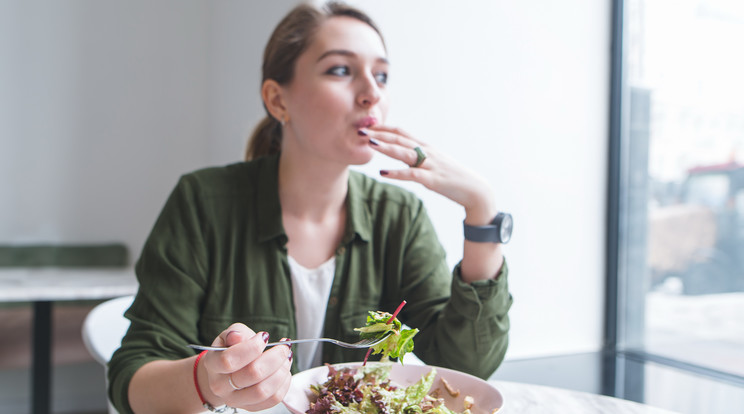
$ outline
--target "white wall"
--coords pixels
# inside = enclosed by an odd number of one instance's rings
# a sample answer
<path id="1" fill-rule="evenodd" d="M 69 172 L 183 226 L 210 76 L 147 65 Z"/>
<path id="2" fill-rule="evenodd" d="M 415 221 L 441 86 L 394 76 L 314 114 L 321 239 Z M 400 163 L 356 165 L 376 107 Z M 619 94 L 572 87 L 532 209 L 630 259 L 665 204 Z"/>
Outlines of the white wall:
<path id="1" fill-rule="evenodd" d="M 242 159 L 248 138 L 254 127 L 265 115 L 260 96 L 261 62 L 264 47 L 275 26 L 287 12 L 299 2 L 298 0 L 287 0 L 264 2 L 237 0 L 221 0 L 210 4 L 210 44 L 209 51 L 210 87 L 208 99 L 210 163 L 223 164 Z"/>
<path id="2" fill-rule="evenodd" d="M 204 2 L 150 1 L 31 1 L 0 2 L 0 50 L 3 64 L 0 70 L 0 198 L 0 242 L 68 241 L 73 242 L 124 241 L 137 253 L 179 172 L 205 164 L 204 152 L 208 148 L 207 113 L 207 8 Z"/>
<path id="3" fill-rule="evenodd" d="M 494 188 L 501 208 L 515 215 L 514 239 L 504 250 L 511 269 L 510 285 L 515 301 L 511 312 L 512 336 L 507 358 L 516 358 L 599 350 L 603 324 L 604 254 L 609 86 L 610 1 L 574 0 L 557 2 L 545 0 L 515 1 L 356 1 L 352 2 L 368 11 L 379 24 L 386 38 L 392 65 L 390 83 L 394 100 L 390 121 L 465 163 L 488 178 Z M 463 212 L 455 205 L 416 186 L 408 186 L 426 200 L 452 263 L 461 258 Z M 364 170 L 373 175 L 381 166 L 401 167 L 384 160 L 377 160 Z"/>
<path id="4" fill-rule="evenodd" d="M 198 1 L 0 1 L 0 242 L 45 241 L 125 241 L 136 255 L 178 174 L 211 164 L 221 164 L 241 159 L 248 133 L 263 114 L 258 95 L 261 50 L 272 28 L 294 2 Z M 599 350 L 602 327 L 610 1 L 583 0 L 477 1 L 358 1 L 351 2 L 369 11 L 385 33 L 392 64 L 390 85 L 393 103 L 390 121 L 468 164 L 491 181 L 503 210 L 512 212 L 516 220 L 514 239 L 506 248 L 515 303 L 512 312 L 512 336 L 508 359 Z M 416 186 L 407 186 L 424 197 L 452 263 L 460 259 L 463 212 L 451 203 Z M 380 158 L 362 170 L 374 175 L 382 167 L 398 166 Z"/>

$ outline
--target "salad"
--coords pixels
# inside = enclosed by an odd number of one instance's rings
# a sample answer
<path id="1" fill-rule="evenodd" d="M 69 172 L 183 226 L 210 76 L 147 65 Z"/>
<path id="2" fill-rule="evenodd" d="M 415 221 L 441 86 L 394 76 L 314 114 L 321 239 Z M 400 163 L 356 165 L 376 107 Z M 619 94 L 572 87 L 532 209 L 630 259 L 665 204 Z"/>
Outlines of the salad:
<path id="1" fill-rule="evenodd" d="M 403 356 L 414 349 L 413 337 L 419 332 L 418 329 L 402 329 L 402 323 L 395 317 L 400 309 L 405 304 L 405 300 L 399 307 L 397 311 L 393 314 L 381 311 L 369 311 L 366 321 L 366 326 L 354 330 L 360 332 L 360 339 L 377 338 L 381 336 L 388 335 L 385 340 L 370 348 L 364 361 L 365 365 L 370 353 L 375 354 L 382 354 L 382 362 L 388 361 L 390 357 L 397 358 L 402 362 Z"/>
<path id="2" fill-rule="evenodd" d="M 332 413 L 351 414 L 355 413 L 370 414 L 382 413 L 387 414 L 459 414 L 445 407 L 443 399 L 437 396 L 438 389 L 430 393 L 437 372 L 434 368 L 417 382 L 407 387 L 398 387 L 389 380 L 392 364 L 382 364 L 367 368 L 366 363 L 370 354 L 382 354 L 382 361 L 387 362 L 391 358 L 399 358 L 401 364 L 403 356 L 414 349 L 413 337 L 418 333 L 418 329 L 402 329 L 402 324 L 396 317 L 407 301 L 403 301 L 393 314 L 381 311 L 369 311 L 365 326 L 354 330 L 360 332 L 361 339 L 376 338 L 387 335 L 383 341 L 369 349 L 361 368 L 346 367 L 338 369 L 328 364 L 328 375 L 326 383 L 310 386 L 317 397 L 305 414 L 321 414 Z M 442 379 L 445 389 L 452 394 L 449 385 Z M 470 410 L 466 407 L 462 414 L 470 414 Z"/>
<path id="3" fill-rule="evenodd" d="M 471 414 L 468 408 L 460 413 L 451 410 L 445 406 L 443 399 L 429 393 L 437 373 L 434 368 L 417 382 L 407 387 L 398 387 L 389 380 L 392 364 L 380 364 L 373 366 L 358 368 L 348 367 L 337 369 L 328 364 L 328 378 L 325 383 L 311 386 L 312 391 L 317 395 L 317 399 L 311 405 L 305 414 L 321 414 L 332 413 L 351 414 L 355 413 L 368 414 L 378 413 L 391 414 Z"/>

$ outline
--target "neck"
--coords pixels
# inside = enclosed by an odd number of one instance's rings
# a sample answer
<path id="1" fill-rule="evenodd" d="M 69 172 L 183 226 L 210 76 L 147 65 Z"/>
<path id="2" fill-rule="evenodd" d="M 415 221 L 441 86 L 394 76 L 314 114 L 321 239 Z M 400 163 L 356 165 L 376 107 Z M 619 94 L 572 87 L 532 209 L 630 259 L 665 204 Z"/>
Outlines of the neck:
<path id="1" fill-rule="evenodd" d="M 333 164 L 323 160 L 300 156 L 292 151 L 282 151 L 279 162 L 279 195 L 283 214 L 289 214 L 296 217 L 316 221 L 321 221 L 330 215 L 338 214 L 344 207 L 348 188 L 348 167 L 344 165 Z"/>

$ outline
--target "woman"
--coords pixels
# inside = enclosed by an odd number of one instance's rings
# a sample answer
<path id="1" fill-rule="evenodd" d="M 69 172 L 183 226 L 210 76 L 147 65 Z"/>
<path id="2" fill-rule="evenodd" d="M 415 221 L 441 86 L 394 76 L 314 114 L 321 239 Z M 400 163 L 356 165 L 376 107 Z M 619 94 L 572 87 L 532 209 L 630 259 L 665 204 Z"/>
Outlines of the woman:
<path id="1" fill-rule="evenodd" d="M 509 295 L 506 282 L 507 272 L 498 238 L 485 241 L 492 228 L 473 228 L 490 224 L 498 212 L 488 185 L 483 179 L 408 134 L 384 124 L 388 106 L 386 86 L 388 67 L 385 45 L 374 23 L 362 12 L 343 5 L 329 4 L 322 11 L 307 5 L 294 8 L 276 28 L 264 52 L 262 96 L 268 115 L 251 137 L 245 162 L 183 175 L 166 204 L 147 241 L 136 267 L 141 289 L 127 315 L 132 325 L 109 365 L 110 398 L 120 412 L 196 412 L 224 405 L 256 411 L 278 404 L 289 389 L 291 373 L 327 362 L 360 361 L 366 352 L 331 346 L 264 347 L 270 338 L 327 336 L 349 341 L 359 340 L 353 328 L 364 325 L 367 310 L 393 310 L 403 300 L 408 301 L 398 318 L 421 331 L 415 338 L 415 353 L 425 362 L 488 377 L 502 361 L 507 345 Z M 349 170 L 349 166 L 367 163 L 377 151 L 412 167 L 380 172 L 384 177 L 417 182 L 465 207 L 466 239 L 461 263 L 451 273 L 421 201 L 408 192 Z M 229 350 L 196 354 L 185 346 L 190 343 L 209 343 Z"/>

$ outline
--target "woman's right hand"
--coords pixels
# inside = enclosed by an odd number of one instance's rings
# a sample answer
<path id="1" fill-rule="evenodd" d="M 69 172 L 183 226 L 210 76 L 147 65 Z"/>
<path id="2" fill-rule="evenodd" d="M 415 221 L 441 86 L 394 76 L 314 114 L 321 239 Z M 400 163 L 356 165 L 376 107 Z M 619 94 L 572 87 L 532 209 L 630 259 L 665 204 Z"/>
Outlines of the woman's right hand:
<path id="1" fill-rule="evenodd" d="M 276 346 L 264 351 L 270 335 L 266 332 L 255 333 L 245 325 L 237 323 L 230 326 L 213 341 L 212 346 L 225 346 L 229 348 L 223 351 L 210 351 L 201 359 L 197 371 L 199 385 L 205 400 L 214 406 L 225 404 L 250 411 L 257 411 L 270 408 L 282 401 L 290 386 L 291 374 L 292 352 L 290 346 Z"/>

